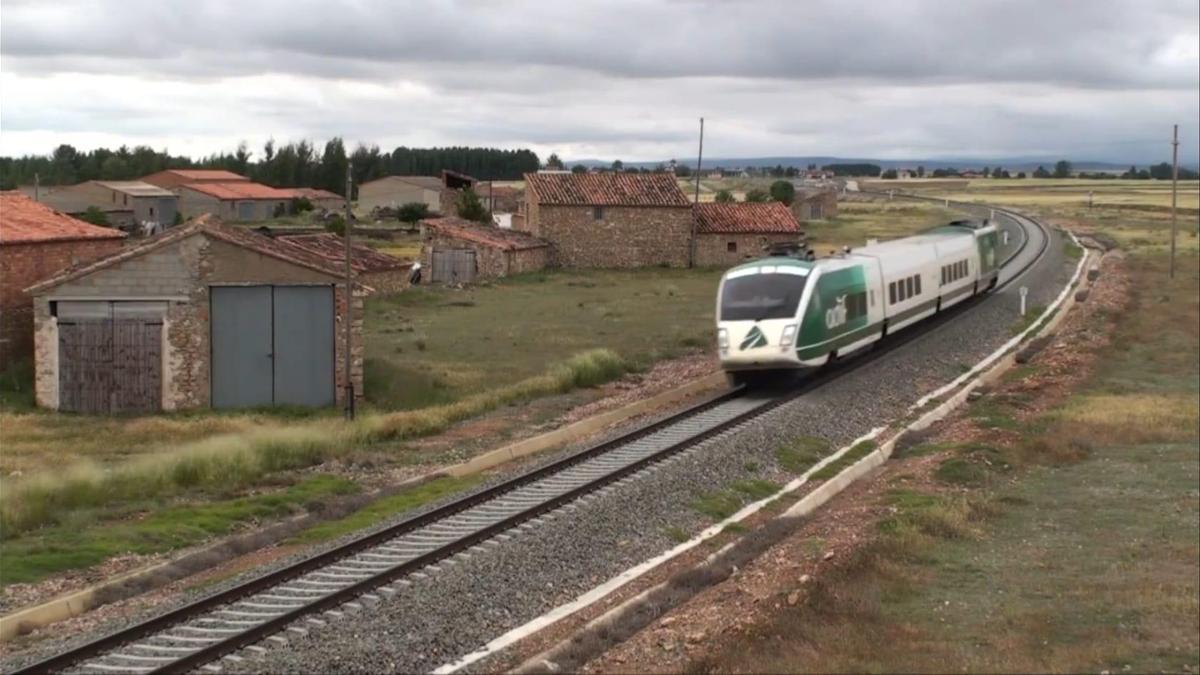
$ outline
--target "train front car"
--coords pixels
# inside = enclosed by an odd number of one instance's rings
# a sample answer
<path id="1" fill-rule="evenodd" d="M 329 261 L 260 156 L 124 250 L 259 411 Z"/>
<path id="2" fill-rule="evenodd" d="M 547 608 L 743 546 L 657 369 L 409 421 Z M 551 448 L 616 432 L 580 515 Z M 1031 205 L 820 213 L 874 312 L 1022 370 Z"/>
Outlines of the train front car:
<path id="1" fill-rule="evenodd" d="M 722 367 L 736 381 L 745 380 L 756 374 L 799 369 L 803 365 L 796 356 L 795 344 L 799 330 L 800 307 L 814 263 L 787 258 L 767 258 L 738 266 L 726 272 L 719 286 L 716 311 L 719 355 Z"/>

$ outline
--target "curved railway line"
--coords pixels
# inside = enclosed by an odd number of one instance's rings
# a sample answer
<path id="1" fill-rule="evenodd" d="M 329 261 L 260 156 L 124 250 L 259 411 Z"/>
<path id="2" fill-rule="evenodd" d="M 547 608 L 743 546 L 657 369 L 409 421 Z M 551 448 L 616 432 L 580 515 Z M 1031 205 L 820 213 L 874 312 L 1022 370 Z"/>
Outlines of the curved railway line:
<path id="1" fill-rule="evenodd" d="M 787 391 L 730 389 L 664 419 L 652 423 L 355 540 L 30 665 L 15 672 L 159 673 L 222 669 L 217 661 L 242 649 L 263 650 L 256 644 L 267 640 L 284 641 L 281 631 L 303 632 L 339 614 L 339 607 L 389 597 L 453 557 L 466 556 L 511 536 L 513 529 L 526 529 L 573 507 L 573 503 L 670 457 L 687 452 L 702 441 L 794 399 L 933 330 L 986 298 L 985 294 L 887 338 L 866 354 L 831 364 Z M 1024 236 L 1005 260 L 999 290 L 1017 280 L 1044 255 L 1050 237 L 1042 224 L 1018 214 L 995 209 L 1016 224 Z M 967 210 L 992 208 L 963 204 Z"/>

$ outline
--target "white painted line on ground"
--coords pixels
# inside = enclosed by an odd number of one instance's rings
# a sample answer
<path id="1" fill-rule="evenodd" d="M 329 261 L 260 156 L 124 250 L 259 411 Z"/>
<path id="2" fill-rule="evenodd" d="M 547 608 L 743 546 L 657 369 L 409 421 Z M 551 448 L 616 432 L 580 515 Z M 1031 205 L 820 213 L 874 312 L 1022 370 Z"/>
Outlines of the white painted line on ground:
<path id="1" fill-rule="evenodd" d="M 878 427 L 850 443 L 816 464 L 768 498 L 749 504 L 728 518 L 706 529 L 694 538 L 623 572 L 565 604 L 561 605 L 489 642 L 479 649 L 432 671 L 436 675 L 453 673 L 502 650 L 522 639 L 590 605 L 656 567 L 695 547 L 718 534 L 728 525 L 741 521 L 782 497 L 802 487 L 813 473 L 836 461 L 859 443 L 875 440 L 887 427 Z M 790 508 L 787 514 L 796 515 L 810 512 L 870 469 L 883 463 L 891 453 L 891 441 L 887 447 L 876 450 L 830 479 L 799 503 Z M 975 377 L 1006 353 L 1032 331 L 1041 326 L 1068 296 L 1078 280 L 1088 257 L 1083 255 L 1073 276 L 1056 299 L 1029 328 L 988 355 L 965 374 L 922 399 L 909 410 L 920 408 L 924 403 L 960 385 L 970 377 Z M 909 426 L 915 427 L 942 410 L 934 410 Z M 1074 233 L 1066 232 L 1078 246 Z"/>

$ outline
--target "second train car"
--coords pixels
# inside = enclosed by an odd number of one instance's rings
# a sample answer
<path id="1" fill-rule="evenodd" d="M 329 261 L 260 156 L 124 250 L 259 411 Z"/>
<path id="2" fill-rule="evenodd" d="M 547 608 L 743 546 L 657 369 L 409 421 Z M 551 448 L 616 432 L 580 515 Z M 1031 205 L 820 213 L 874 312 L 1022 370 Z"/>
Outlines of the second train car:
<path id="1" fill-rule="evenodd" d="M 964 300 L 994 288 L 999 275 L 997 226 L 988 221 L 955 221 L 919 235 L 867 245 L 842 255 L 810 261 L 789 257 L 771 257 L 745 263 L 727 271 L 720 283 L 716 311 L 720 362 L 733 381 L 743 381 L 766 371 L 795 371 L 823 366 L 831 359 L 851 353 Z"/>

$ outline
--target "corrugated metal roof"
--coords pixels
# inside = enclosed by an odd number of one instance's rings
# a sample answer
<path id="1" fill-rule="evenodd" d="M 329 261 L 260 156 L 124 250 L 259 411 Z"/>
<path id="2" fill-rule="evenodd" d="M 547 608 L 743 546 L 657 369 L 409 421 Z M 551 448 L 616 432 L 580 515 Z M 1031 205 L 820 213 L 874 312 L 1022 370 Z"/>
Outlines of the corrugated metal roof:
<path id="1" fill-rule="evenodd" d="M 549 242 L 523 231 L 504 229 L 495 226 L 481 224 L 456 217 L 444 217 L 422 220 L 422 225 L 433 229 L 444 235 L 507 250 L 523 250 L 548 246 Z"/>
<path id="2" fill-rule="evenodd" d="M 294 196 L 307 198 L 311 200 L 343 200 L 342 196 L 327 190 L 304 187 L 296 188 L 283 188 L 291 192 Z"/>
<path id="3" fill-rule="evenodd" d="M 695 204 L 695 213 L 697 221 L 697 233 L 763 233 L 798 234 L 802 233 L 802 228 L 789 208 L 780 202 L 748 203 L 714 203 Z"/>
<path id="4" fill-rule="evenodd" d="M 0 244 L 16 244 L 65 241 L 108 239 L 121 239 L 128 235 L 116 229 L 97 226 L 68 216 L 31 199 L 17 191 L 2 191 L 0 195 Z"/>
<path id="5" fill-rule="evenodd" d="M 236 182 L 218 183 L 191 183 L 181 186 L 222 200 L 252 200 L 256 199 L 285 200 L 291 199 L 295 194 L 290 190 L 275 188 L 262 184 L 250 182 Z"/>
<path id="6" fill-rule="evenodd" d="M 176 195 L 170 191 L 155 185 L 141 181 L 94 181 L 96 184 L 121 193 L 136 197 L 175 197 Z"/>
<path id="7" fill-rule="evenodd" d="M 661 173 L 588 173 L 584 174 L 566 173 L 526 173 L 525 177 L 527 190 L 541 204 L 560 205 L 688 207 L 691 203 L 679 187 L 673 174 Z"/>

